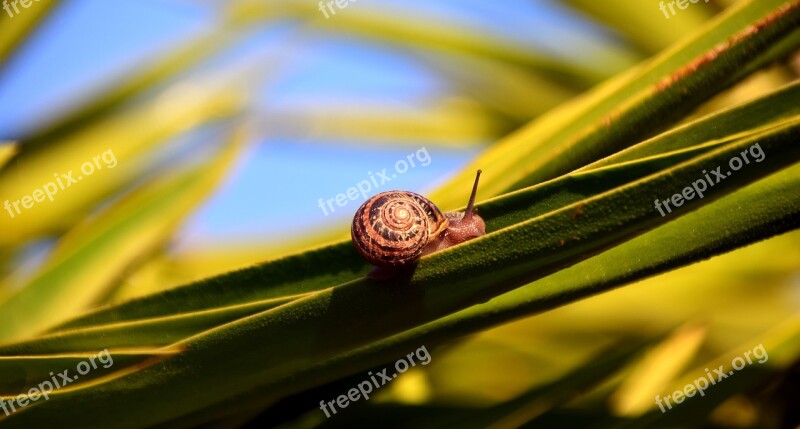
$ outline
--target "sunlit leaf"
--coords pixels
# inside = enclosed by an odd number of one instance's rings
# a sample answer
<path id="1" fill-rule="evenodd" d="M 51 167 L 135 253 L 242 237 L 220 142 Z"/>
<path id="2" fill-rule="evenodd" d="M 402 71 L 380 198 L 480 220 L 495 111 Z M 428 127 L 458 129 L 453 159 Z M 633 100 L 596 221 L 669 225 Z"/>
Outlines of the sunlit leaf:
<path id="1" fill-rule="evenodd" d="M 417 144 L 421 141 L 432 144 L 449 145 L 460 147 L 491 140 L 507 131 L 509 125 L 475 103 L 468 100 L 451 99 L 429 106 L 417 108 L 387 104 L 374 105 L 363 101 L 357 105 L 340 102 L 328 104 L 318 102 L 313 106 L 281 110 L 268 113 L 263 125 L 269 135 L 281 138 L 328 139 L 350 142 L 356 139 L 375 143 L 383 141 L 395 143 L 399 140 L 407 144 Z"/>
<path id="2" fill-rule="evenodd" d="M 638 415 L 651 408 L 653 398 L 674 378 L 679 374 L 695 355 L 705 338 L 707 330 L 704 326 L 695 324 L 683 326 L 647 353 L 644 359 L 633 368 L 612 398 L 612 409 L 619 415 Z"/>
<path id="3" fill-rule="evenodd" d="M 15 155 L 18 149 L 15 143 L 11 142 L 0 142 L 0 169 Z"/>

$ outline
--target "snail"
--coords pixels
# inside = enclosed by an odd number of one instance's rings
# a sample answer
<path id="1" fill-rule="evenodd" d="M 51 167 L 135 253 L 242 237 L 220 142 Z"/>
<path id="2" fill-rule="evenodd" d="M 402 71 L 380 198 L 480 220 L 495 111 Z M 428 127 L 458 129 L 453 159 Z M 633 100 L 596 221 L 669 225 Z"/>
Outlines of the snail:
<path id="1" fill-rule="evenodd" d="M 351 228 L 351 236 L 356 249 L 367 262 L 378 267 L 386 269 L 397 268 L 410 265 L 424 255 L 438 251 L 481 236 L 485 234 L 485 224 L 482 218 L 476 214 L 474 204 L 481 171 L 478 169 L 469 202 L 465 212 L 443 212 L 428 199 L 416 193 L 407 191 L 389 191 L 380 193 L 370 198 L 361 205 L 355 214 Z"/>

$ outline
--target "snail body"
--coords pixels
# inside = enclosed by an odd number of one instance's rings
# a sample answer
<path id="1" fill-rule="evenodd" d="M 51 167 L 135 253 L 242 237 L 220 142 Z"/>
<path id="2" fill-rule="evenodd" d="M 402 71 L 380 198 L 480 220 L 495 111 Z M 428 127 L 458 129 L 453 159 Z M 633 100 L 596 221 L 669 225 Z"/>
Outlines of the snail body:
<path id="1" fill-rule="evenodd" d="M 363 203 L 356 212 L 351 228 L 351 234 L 354 245 L 363 258 L 372 265 L 385 268 L 400 267 L 413 263 L 420 257 L 452 246 L 485 234 L 485 222 L 475 213 L 474 202 L 481 170 L 477 174 L 468 206 L 465 212 L 442 212 L 433 202 L 418 194 L 407 191 L 391 191 L 379 193 Z"/>

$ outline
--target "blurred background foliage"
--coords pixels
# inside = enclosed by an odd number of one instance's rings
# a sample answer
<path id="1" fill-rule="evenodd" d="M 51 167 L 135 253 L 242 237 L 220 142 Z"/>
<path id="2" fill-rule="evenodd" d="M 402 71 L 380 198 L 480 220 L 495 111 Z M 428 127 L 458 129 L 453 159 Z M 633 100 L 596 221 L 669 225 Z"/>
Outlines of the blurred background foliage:
<path id="1" fill-rule="evenodd" d="M 326 19 L 313 1 L 124 1 L 74 0 L 38 2 L 18 15 L 0 17 L 0 142 L 0 202 L 19 198 L 104 151 L 112 149 L 119 163 L 17 216 L 0 215 L 0 341 L 28 338 L 94 307 L 119 303 L 343 238 L 358 201 L 327 215 L 317 205 L 423 147 L 430 153 L 431 165 L 413 168 L 384 187 L 436 194 L 444 209 L 457 208 L 462 195 L 446 200 L 451 182 L 468 190 L 459 175 L 473 174 L 468 163 L 539 116 L 652 57 L 699 30 L 735 1 L 699 2 L 667 19 L 655 0 L 564 1 L 528 0 L 472 0 L 459 2 L 358 0 Z M 432 419 L 476 410 L 501 416 L 475 414 L 473 422 L 491 421 L 494 427 L 516 427 L 532 417 L 513 418 L 519 410 L 548 409 L 535 389 L 557 380 L 565 384 L 578 368 L 600 361 L 615 344 L 659 337 L 671 352 L 659 354 L 653 347 L 648 363 L 654 382 L 631 396 L 619 392 L 619 384 L 637 361 L 628 358 L 610 380 L 598 379 L 589 391 L 563 393 L 560 411 L 537 427 L 576 427 L 586 420 L 636 416 L 656 406 L 641 399 L 666 394 L 680 376 L 733 350 L 748 349 L 796 325 L 800 306 L 800 234 L 792 232 L 586 300 L 489 329 L 433 350 L 432 365 L 406 373 L 369 403 L 325 423 L 314 396 L 285 418 L 266 417 L 267 422 L 295 427 L 323 424 L 342 427 L 371 421 L 372 415 Z M 800 381 L 796 369 L 783 380 L 740 393 L 701 413 L 696 427 L 782 427 L 799 418 L 780 406 Z M 693 109 L 680 123 L 759 97 L 798 79 L 798 65 L 783 55 Z M 244 423 L 259 413 L 257 409 L 235 423 Z"/>

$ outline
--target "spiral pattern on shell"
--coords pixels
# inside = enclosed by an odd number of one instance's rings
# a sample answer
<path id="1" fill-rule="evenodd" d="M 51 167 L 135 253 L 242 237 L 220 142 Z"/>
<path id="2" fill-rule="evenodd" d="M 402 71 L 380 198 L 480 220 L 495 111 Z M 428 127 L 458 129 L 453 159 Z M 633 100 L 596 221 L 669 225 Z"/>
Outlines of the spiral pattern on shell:
<path id="1" fill-rule="evenodd" d="M 351 227 L 351 235 L 358 252 L 370 263 L 377 266 L 400 266 L 416 260 L 430 240 L 446 229 L 448 222 L 445 216 L 431 201 L 416 193 L 405 191 L 388 191 L 376 195 L 366 201 L 357 211 Z"/>

